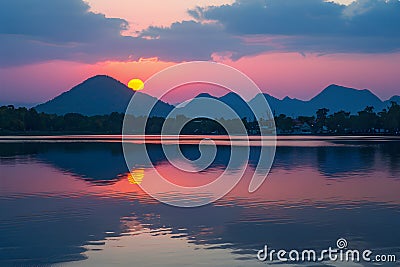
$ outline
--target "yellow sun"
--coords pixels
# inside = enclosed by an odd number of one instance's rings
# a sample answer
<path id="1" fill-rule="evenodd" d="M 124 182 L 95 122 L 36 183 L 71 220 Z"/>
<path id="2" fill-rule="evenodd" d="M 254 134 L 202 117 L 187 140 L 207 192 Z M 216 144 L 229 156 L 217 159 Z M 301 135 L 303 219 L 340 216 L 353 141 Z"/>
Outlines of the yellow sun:
<path id="1" fill-rule="evenodd" d="M 144 169 L 140 168 L 142 169 L 135 169 L 130 172 L 128 176 L 128 181 L 132 184 L 141 184 L 143 180 L 145 175 L 144 170 Z"/>
<path id="2" fill-rule="evenodd" d="M 129 81 L 128 86 L 130 88 L 135 91 L 138 91 L 143 89 L 144 87 L 144 82 L 142 80 L 138 79 L 133 79 Z"/>

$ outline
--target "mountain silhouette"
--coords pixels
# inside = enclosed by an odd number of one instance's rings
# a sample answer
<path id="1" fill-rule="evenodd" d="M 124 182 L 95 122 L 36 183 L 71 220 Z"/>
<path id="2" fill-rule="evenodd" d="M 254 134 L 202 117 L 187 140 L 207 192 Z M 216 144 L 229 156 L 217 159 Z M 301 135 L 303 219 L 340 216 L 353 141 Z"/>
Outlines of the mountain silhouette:
<path id="1" fill-rule="evenodd" d="M 231 107 L 240 117 L 240 118 L 244 118 L 245 117 L 252 121 L 254 119 L 254 115 L 251 109 L 247 103 L 237 94 L 232 92 L 229 93 L 219 98 L 219 100 Z"/>
<path id="2" fill-rule="evenodd" d="M 232 92 L 220 97 L 213 96 L 207 93 L 202 93 L 198 95 L 188 102 L 178 108 L 176 112 L 177 115 L 183 115 L 190 118 L 194 118 L 204 116 L 204 114 L 208 114 L 210 118 L 211 117 L 217 119 L 221 118 L 228 119 L 242 118 L 246 117 L 247 118 L 253 120 L 254 116 L 253 113 L 247 103 L 238 95 L 235 93 Z M 227 106 L 235 112 L 230 112 L 226 106 Z M 216 100 L 214 101 L 209 101 L 209 99 Z M 238 116 L 234 114 L 238 114 Z"/>
<path id="3" fill-rule="evenodd" d="M 265 103 L 262 98 L 266 99 L 269 105 L 271 110 L 275 115 L 284 114 L 291 116 L 295 116 L 304 115 L 305 110 L 307 109 L 305 101 L 299 100 L 294 98 L 286 97 L 284 99 L 280 100 L 268 94 L 259 94 L 249 102 L 254 109 L 262 115 L 264 108 L 265 110 L 264 103 Z"/>
<path id="4" fill-rule="evenodd" d="M 388 100 L 384 102 L 384 106 L 385 108 L 391 105 L 391 102 L 395 102 L 400 103 L 400 96 L 396 95 L 392 97 Z"/>
<path id="5" fill-rule="evenodd" d="M 125 85 L 109 76 L 99 75 L 91 78 L 76 86 L 70 90 L 43 104 L 41 104 L 35 107 L 37 111 L 52 114 L 63 115 L 69 113 L 77 113 L 89 116 L 98 115 L 104 115 L 116 112 L 125 113 L 128 105 L 133 95 L 138 94 L 134 97 L 138 97 L 138 103 L 151 103 L 155 98 L 140 92 L 134 92 Z M 156 105 L 151 114 L 153 116 L 166 116 L 174 107 L 161 101 L 157 101 Z M 140 106 L 136 107 L 135 108 L 133 114 L 139 116 L 147 114 Z"/>
<path id="6" fill-rule="evenodd" d="M 400 96 L 394 96 L 389 100 L 383 101 L 367 89 L 361 90 L 345 87 L 333 84 L 327 87 L 317 95 L 308 101 L 304 101 L 287 97 L 281 100 L 273 97 L 267 94 L 259 94 L 249 102 L 256 108 L 262 108 L 260 98 L 264 97 L 268 102 L 272 111 L 277 115 L 282 114 L 295 117 L 303 115 L 306 116 L 313 116 L 317 110 L 321 108 L 325 108 L 329 109 L 329 114 L 343 110 L 355 114 L 359 111 L 363 110 L 368 106 L 373 106 L 375 111 L 379 111 L 390 106 L 390 102 L 393 101 L 400 103 Z"/>
<path id="7" fill-rule="evenodd" d="M 216 114 L 221 118 L 229 119 L 233 118 L 231 113 L 222 111 L 220 105 L 207 104 L 207 98 L 219 101 L 229 106 L 242 118 L 247 117 L 250 121 L 255 117 L 248 105 L 249 103 L 260 114 L 265 113 L 263 97 L 269 103 L 271 110 L 275 115 L 284 114 L 288 116 L 313 116 L 319 108 L 329 108 L 329 114 L 343 110 L 355 114 L 369 106 L 373 106 L 377 112 L 389 107 L 392 101 L 400 103 L 400 96 L 394 96 L 388 100 L 383 101 L 367 89 L 361 90 L 331 84 L 310 100 L 306 101 L 288 97 L 281 99 L 276 98 L 266 93 L 257 95 L 248 103 L 235 93 L 231 92 L 221 97 L 216 97 L 203 92 L 179 108 L 176 114 L 185 115 L 189 117 L 196 117 L 204 112 L 206 104 L 208 113 Z M 175 107 L 142 92 L 135 92 L 120 82 L 108 76 L 98 75 L 87 80 L 68 91 L 45 103 L 36 106 L 36 111 L 52 114 L 63 115 L 69 113 L 79 113 L 85 115 L 103 115 L 115 112 L 125 113 L 130 100 L 135 95 L 137 105 L 133 108 L 132 113 L 137 116 L 145 116 L 147 112 L 144 107 L 150 103 L 157 102 L 150 116 L 166 117 Z"/>
<path id="8" fill-rule="evenodd" d="M 320 108 L 327 108 L 331 111 L 337 111 L 344 110 L 353 113 L 363 110 L 367 106 L 372 106 L 378 109 L 382 109 L 383 102 L 375 95 L 370 91 L 366 89 L 362 90 L 358 90 L 341 86 L 335 85 L 331 85 L 326 88 L 320 93 L 309 101 L 309 105 L 314 111 Z"/>
<path id="9" fill-rule="evenodd" d="M 368 106 L 373 106 L 377 112 L 389 107 L 392 100 L 400 104 L 400 96 L 395 96 L 385 102 L 380 99 L 370 91 L 365 89 L 361 90 L 345 87 L 333 84 L 327 87 L 314 97 L 307 101 L 300 100 L 295 98 L 286 97 L 281 100 L 265 93 L 255 96 L 249 103 L 259 115 L 266 113 L 263 98 L 267 100 L 272 112 L 276 115 L 283 114 L 294 117 L 301 116 L 311 116 L 315 115 L 316 111 L 321 108 L 327 108 L 331 114 L 342 110 L 355 114 L 359 111 L 363 110 Z M 234 93 L 229 93 L 219 98 L 211 95 L 203 93 L 199 95 L 185 105 L 179 113 L 183 115 L 194 116 L 202 111 L 207 102 L 199 101 L 200 98 L 210 98 L 218 100 L 226 104 L 230 107 L 242 118 L 246 117 L 251 120 L 254 116 L 247 103 L 238 95 Z M 217 109 L 219 108 L 210 104 L 206 109 L 213 109 L 213 113 L 217 114 L 226 119 L 231 119 L 233 117 Z"/>

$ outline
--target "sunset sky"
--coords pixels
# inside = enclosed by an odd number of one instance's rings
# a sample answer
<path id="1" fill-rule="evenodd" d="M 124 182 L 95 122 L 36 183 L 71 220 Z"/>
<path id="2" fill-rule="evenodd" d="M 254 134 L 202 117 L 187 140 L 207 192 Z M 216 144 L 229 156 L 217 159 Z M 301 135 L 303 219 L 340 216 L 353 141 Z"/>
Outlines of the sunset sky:
<path id="1" fill-rule="evenodd" d="M 95 74 L 107 74 L 125 83 L 132 78 L 146 79 L 153 74 L 173 64 L 194 60 L 211 60 L 228 64 L 239 69 L 252 78 L 264 92 L 280 98 L 287 96 L 308 100 L 328 85 L 333 83 L 361 89 L 368 88 L 384 100 L 393 95 L 400 95 L 400 0 L 368 0 L 327 2 L 322 0 L 153 0 L 146 1 L 132 0 L 13 0 L 1 0 L 0 5 L 0 104 L 37 103 L 47 101 Z"/>

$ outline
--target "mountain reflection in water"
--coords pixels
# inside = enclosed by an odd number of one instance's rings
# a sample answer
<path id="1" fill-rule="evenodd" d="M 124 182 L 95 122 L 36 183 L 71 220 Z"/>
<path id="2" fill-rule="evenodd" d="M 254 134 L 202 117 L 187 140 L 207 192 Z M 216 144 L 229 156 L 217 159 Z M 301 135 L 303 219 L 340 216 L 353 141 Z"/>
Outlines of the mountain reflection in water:
<path id="1" fill-rule="evenodd" d="M 171 207 L 156 201 L 141 190 L 138 184 L 155 176 L 155 168 L 176 183 L 193 186 L 209 183 L 221 173 L 229 160 L 230 146 L 219 144 L 216 158 L 209 169 L 189 175 L 168 164 L 159 143 L 150 141 L 147 147 L 153 166 L 142 166 L 130 174 L 125 163 L 120 142 L 115 140 L 47 141 L 31 141 L 12 140 L 0 141 L 0 266 L 29 266 L 53 264 L 92 266 L 261 266 L 266 264 L 257 262 L 256 251 L 265 245 L 277 249 L 324 249 L 335 245 L 337 238 L 347 238 L 350 248 L 369 249 L 382 253 L 398 253 L 400 246 L 400 235 L 398 229 L 400 222 L 400 142 L 396 139 L 374 138 L 316 138 L 286 137 L 279 140 L 274 164 L 266 181 L 256 193 L 248 194 L 247 188 L 258 159 L 259 147 L 253 146 L 244 178 L 234 190 L 217 202 L 200 208 L 187 209 Z M 198 146 L 189 143 L 181 146 L 183 154 L 191 160 L 199 156 Z M 183 197 L 166 192 L 169 197 L 176 198 Z"/>

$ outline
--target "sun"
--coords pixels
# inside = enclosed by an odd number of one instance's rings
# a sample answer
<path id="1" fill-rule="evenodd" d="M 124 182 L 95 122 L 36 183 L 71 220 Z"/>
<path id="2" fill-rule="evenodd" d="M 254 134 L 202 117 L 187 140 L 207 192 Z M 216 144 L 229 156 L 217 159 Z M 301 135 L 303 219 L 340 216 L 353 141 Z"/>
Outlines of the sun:
<path id="1" fill-rule="evenodd" d="M 138 79 L 133 79 L 129 81 L 128 86 L 130 88 L 135 91 L 139 91 L 143 89 L 144 87 L 144 82 L 142 80 Z"/>

